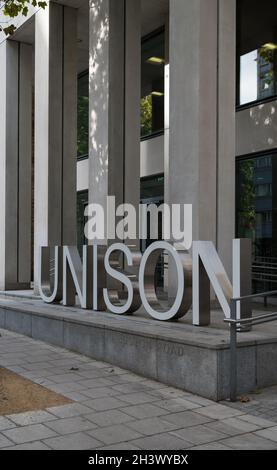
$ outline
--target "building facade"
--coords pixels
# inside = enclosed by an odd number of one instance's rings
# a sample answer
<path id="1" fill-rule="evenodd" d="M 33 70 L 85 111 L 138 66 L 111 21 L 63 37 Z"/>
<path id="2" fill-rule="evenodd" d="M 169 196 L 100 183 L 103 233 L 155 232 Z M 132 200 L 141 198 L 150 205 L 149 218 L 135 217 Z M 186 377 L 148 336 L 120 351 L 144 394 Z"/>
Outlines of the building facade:
<path id="1" fill-rule="evenodd" d="M 82 0 L 51 1 L 45 10 L 32 8 L 27 18 L 19 18 L 16 33 L 10 39 L 2 35 L 0 41 L 0 81 L 1 85 L 0 136 L 0 290 L 37 289 L 39 246 L 84 245 L 85 206 L 90 202 L 104 204 L 108 195 L 115 196 L 118 203 L 193 204 L 193 240 L 213 240 L 227 271 L 231 275 L 231 250 L 233 237 L 251 238 L 253 245 L 253 288 L 258 291 L 276 287 L 277 275 L 277 184 L 277 28 L 276 7 L 274 0 Z M 163 282 L 162 267 L 158 282 Z M 147 248 L 148 240 L 140 248 Z"/>

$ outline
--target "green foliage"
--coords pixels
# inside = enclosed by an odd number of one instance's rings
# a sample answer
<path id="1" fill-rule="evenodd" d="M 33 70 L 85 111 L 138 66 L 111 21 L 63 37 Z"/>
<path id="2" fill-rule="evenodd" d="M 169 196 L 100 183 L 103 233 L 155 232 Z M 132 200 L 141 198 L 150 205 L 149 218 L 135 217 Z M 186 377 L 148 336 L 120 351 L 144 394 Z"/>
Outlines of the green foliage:
<path id="1" fill-rule="evenodd" d="M 2 9 L 2 13 L 6 16 L 10 18 L 15 18 L 20 14 L 26 17 L 28 15 L 29 7 L 31 6 L 35 7 L 39 7 L 45 9 L 47 5 L 47 1 L 33 0 L 5 0 Z M 11 25 L 5 27 L 0 24 L 0 31 L 2 31 L 7 35 L 13 35 L 17 27 L 13 24 L 9 24 Z"/>
<path id="2" fill-rule="evenodd" d="M 88 134 L 89 120 L 89 98 L 86 96 L 79 96 L 78 99 L 78 137 L 77 141 L 78 149 L 78 156 L 84 156 L 88 154 L 88 144 L 89 138 Z"/>
<path id="3" fill-rule="evenodd" d="M 246 237 L 246 236 L 253 239 L 256 227 L 256 222 L 255 199 L 256 199 L 255 190 L 253 182 L 253 161 L 251 160 L 241 162 L 240 167 L 240 178 L 239 199 L 238 201 L 240 218 L 239 216 L 239 233 Z"/>
<path id="4" fill-rule="evenodd" d="M 141 101 L 141 119 L 142 135 L 144 136 L 150 134 L 151 134 L 152 128 L 152 95 L 148 95 L 148 96 L 142 98 Z"/>

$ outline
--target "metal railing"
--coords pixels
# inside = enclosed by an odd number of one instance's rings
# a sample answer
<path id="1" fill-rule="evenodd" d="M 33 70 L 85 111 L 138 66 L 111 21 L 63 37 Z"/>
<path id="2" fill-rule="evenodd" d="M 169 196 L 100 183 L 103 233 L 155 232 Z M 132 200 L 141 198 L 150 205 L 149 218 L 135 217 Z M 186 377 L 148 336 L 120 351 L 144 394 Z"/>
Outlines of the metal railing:
<path id="1" fill-rule="evenodd" d="M 237 399 L 237 332 L 243 332 L 244 328 L 249 330 L 249 327 L 256 325 L 274 321 L 277 320 L 277 312 L 269 313 L 246 318 L 238 319 L 237 316 L 237 306 L 238 302 L 249 301 L 256 298 L 262 298 L 266 299 L 271 296 L 277 295 L 277 290 L 273 291 L 240 297 L 231 299 L 230 308 L 230 319 L 224 319 L 224 322 L 229 323 L 230 327 L 230 401 L 235 402 Z"/>
<path id="2" fill-rule="evenodd" d="M 254 258 L 252 265 L 252 279 L 254 288 L 258 291 L 262 291 L 266 292 L 267 290 L 271 290 L 276 288 L 277 280 L 277 257 L 258 257 L 258 256 Z M 264 306 L 267 307 L 267 298 L 264 298 Z"/>

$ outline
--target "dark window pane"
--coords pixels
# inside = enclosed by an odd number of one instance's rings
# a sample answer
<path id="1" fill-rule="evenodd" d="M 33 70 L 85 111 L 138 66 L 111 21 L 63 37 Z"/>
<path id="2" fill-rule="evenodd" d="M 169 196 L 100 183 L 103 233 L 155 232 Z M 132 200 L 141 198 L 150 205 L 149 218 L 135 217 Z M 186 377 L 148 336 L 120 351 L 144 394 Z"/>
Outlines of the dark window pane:
<path id="1" fill-rule="evenodd" d="M 141 136 L 143 137 L 151 135 L 164 129 L 164 77 L 165 55 L 165 35 L 163 31 L 142 42 L 142 75 L 141 104 Z"/>
<path id="2" fill-rule="evenodd" d="M 82 191 L 77 193 L 77 243 L 80 255 L 82 256 L 82 247 L 87 244 L 87 240 L 84 233 L 84 230 L 86 222 L 86 218 L 84 214 L 85 213 L 85 209 L 88 204 L 88 191 Z"/>
<path id="3" fill-rule="evenodd" d="M 78 157 L 87 156 L 88 154 L 88 145 L 89 113 L 89 95 L 88 72 L 87 74 L 81 75 L 78 79 L 78 114 L 77 145 L 78 151 L 77 153 Z"/>
<path id="4" fill-rule="evenodd" d="M 277 92 L 277 7 L 276 0 L 265 0 L 262 2 L 259 0 L 238 0 L 238 50 L 239 82 L 238 86 L 239 90 L 238 104 L 241 105 L 259 100 L 263 100 L 274 96 Z"/>
<path id="5" fill-rule="evenodd" d="M 248 238 L 252 239 L 253 245 L 253 282 L 255 291 L 261 291 L 277 289 L 277 155 L 272 155 L 262 156 L 246 159 L 237 163 L 237 236 L 240 238 Z"/>
<path id="6" fill-rule="evenodd" d="M 158 207 L 164 203 L 164 176 L 162 175 L 160 176 L 154 176 L 149 178 L 145 178 L 141 179 L 141 204 L 150 205 L 155 203 Z M 164 253 L 160 257 L 156 267 L 155 274 L 155 283 L 158 288 L 164 287 Z M 150 216 L 148 213 L 147 222 L 147 240 L 141 240 L 140 247 L 143 254 L 145 251 L 155 240 L 150 238 Z M 158 223 L 158 239 L 162 241 L 162 231 L 163 227 L 162 220 L 162 216 L 163 215 L 159 214 Z"/>

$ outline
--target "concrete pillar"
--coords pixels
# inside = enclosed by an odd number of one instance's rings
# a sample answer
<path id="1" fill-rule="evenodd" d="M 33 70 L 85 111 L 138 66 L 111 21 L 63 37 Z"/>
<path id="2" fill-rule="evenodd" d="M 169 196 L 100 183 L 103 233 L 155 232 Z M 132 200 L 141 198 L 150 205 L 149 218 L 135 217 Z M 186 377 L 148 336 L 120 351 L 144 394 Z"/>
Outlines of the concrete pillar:
<path id="1" fill-rule="evenodd" d="M 36 14 L 35 51 L 35 197 L 34 274 L 35 288 L 37 292 L 38 258 L 38 250 L 40 246 L 71 245 L 76 245 L 76 197 L 77 113 L 77 13 L 75 9 L 66 7 L 51 2 L 45 10 L 41 10 Z"/>
<path id="2" fill-rule="evenodd" d="M 231 253 L 234 228 L 235 200 L 234 196 L 235 180 L 235 55 L 235 0 L 170 0 L 170 72 L 169 155 L 165 168 L 167 203 L 193 204 L 193 240 L 212 240 L 219 250 L 227 270 L 231 275 Z"/>
<path id="3" fill-rule="evenodd" d="M 231 241 L 235 236 L 235 166 L 236 144 L 236 110 L 235 106 L 236 102 L 236 0 L 219 0 L 219 26 L 218 67 L 218 174 L 217 197 L 218 206 L 217 211 L 217 244 L 219 254 L 224 261 L 229 274 L 231 273 L 232 259 L 232 245 Z"/>
<path id="4" fill-rule="evenodd" d="M 90 100 L 89 187 L 89 202 L 101 204 L 105 209 L 107 195 L 115 196 L 117 206 L 124 203 L 130 203 L 137 207 L 140 199 L 140 91 L 141 33 L 140 0 L 92 0 L 90 4 L 90 56 L 89 60 Z"/>
<path id="5" fill-rule="evenodd" d="M 0 218 L 1 222 L 0 233 L 0 290 L 6 290 L 30 288 L 31 276 L 31 185 L 32 161 L 32 46 L 6 40 L 0 44 L 0 92 L 1 96 L 0 119 Z"/>

